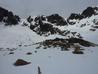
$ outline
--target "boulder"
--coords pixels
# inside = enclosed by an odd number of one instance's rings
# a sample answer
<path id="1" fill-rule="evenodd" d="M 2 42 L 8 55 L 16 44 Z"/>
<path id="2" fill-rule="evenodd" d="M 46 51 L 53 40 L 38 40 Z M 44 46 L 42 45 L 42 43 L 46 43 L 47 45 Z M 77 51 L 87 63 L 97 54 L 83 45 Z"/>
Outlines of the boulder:
<path id="1" fill-rule="evenodd" d="M 15 63 L 14 62 L 14 66 L 22 66 L 30 64 L 32 62 L 28 62 L 21 59 L 17 59 Z"/>
<path id="2" fill-rule="evenodd" d="M 71 53 L 76 54 L 84 54 L 84 52 L 82 51 L 74 51 Z"/>

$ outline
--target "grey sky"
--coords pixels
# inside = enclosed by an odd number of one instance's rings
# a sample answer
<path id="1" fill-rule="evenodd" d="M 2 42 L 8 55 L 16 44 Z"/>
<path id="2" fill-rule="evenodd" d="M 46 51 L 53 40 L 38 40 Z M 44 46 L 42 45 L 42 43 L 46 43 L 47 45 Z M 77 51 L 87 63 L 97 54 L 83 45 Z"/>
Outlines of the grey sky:
<path id="1" fill-rule="evenodd" d="M 29 15 L 34 15 L 32 16 L 37 15 L 41 15 L 39 14 L 48 15 L 54 13 L 58 13 L 63 16 L 68 17 L 70 14 L 71 13 L 73 12 L 78 13 L 85 9 L 86 7 L 91 6 L 97 6 L 98 4 L 98 0 L 0 0 L 0 6 L 1 6 L 8 9 L 21 16 L 21 17 L 25 17 Z"/>

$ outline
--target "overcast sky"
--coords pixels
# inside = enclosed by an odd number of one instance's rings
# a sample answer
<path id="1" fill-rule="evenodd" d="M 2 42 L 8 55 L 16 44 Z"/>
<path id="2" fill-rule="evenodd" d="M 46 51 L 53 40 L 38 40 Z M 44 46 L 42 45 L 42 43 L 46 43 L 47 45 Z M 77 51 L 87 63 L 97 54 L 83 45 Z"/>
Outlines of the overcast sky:
<path id="1" fill-rule="evenodd" d="M 8 9 L 21 16 L 22 17 L 27 17 L 29 15 L 34 15 L 32 16 L 37 15 L 39 15 L 44 14 L 42 15 L 47 15 L 55 13 L 58 13 L 63 16 L 67 17 L 71 14 L 69 13 L 75 12 L 73 13 L 78 13 L 85 9 L 86 7 L 91 6 L 97 6 L 98 4 L 98 0 L 0 0 L 0 6 L 1 6 Z"/>

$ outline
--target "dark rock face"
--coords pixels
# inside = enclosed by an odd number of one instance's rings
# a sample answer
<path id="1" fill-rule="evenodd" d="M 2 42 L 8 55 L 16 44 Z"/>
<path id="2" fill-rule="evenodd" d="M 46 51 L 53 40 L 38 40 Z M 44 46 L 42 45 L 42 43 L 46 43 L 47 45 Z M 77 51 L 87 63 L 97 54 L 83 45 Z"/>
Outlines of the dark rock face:
<path id="1" fill-rule="evenodd" d="M 33 17 L 32 19 L 30 15 L 27 19 L 27 20 L 30 24 L 33 20 Z"/>
<path id="2" fill-rule="evenodd" d="M 34 25 L 30 25 L 30 29 L 37 33 L 37 34 L 42 35 L 49 36 L 47 35 L 54 34 L 58 34 L 56 33 L 61 34 L 62 33 L 58 28 L 52 27 L 54 26 L 48 23 L 43 23 L 40 19 L 37 24 L 36 22 Z"/>
<path id="3" fill-rule="evenodd" d="M 4 16 L 7 16 L 8 12 L 8 10 L 3 9 L 5 8 L 0 7 L 0 23 L 2 21 Z"/>
<path id="4" fill-rule="evenodd" d="M 58 14 L 51 14 L 53 15 L 45 16 L 43 15 L 35 17 L 36 18 L 31 18 L 31 16 L 28 17 L 27 20 L 30 24 L 34 19 L 34 22 L 38 23 L 40 21 L 38 20 L 49 22 L 56 25 L 57 26 L 62 26 L 67 25 L 67 23 L 65 19 Z M 32 19 L 33 19 L 33 20 L 32 21 Z"/>
<path id="5" fill-rule="evenodd" d="M 52 23 L 58 26 L 62 26 L 67 25 L 67 23 L 64 18 L 57 14 L 53 14 L 49 16 L 47 16 L 47 20 Z"/>
<path id="6" fill-rule="evenodd" d="M 43 15 L 35 17 L 34 21 L 37 22 L 39 22 L 39 20 L 44 21 L 46 21 L 46 17 Z"/>
<path id="7" fill-rule="evenodd" d="M 1 7 L 0 8 L 0 22 L 5 22 L 6 25 L 13 25 L 18 24 L 19 20 L 20 22 L 20 17 L 18 16 L 13 14 L 12 12 L 5 9 Z"/>
<path id="8" fill-rule="evenodd" d="M 95 9 L 93 7 L 89 7 L 83 11 L 81 15 L 83 15 L 85 17 L 91 17 L 91 16 L 96 14 Z"/>
<path id="9" fill-rule="evenodd" d="M 19 59 L 13 64 L 16 66 L 22 66 L 30 64 L 30 62 L 25 61 L 21 59 Z"/>
<path id="10" fill-rule="evenodd" d="M 82 15 L 74 13 L 72 13 L 69 17 L 68 19 L 78 19 L 80 20 L 84 17 Z"/>

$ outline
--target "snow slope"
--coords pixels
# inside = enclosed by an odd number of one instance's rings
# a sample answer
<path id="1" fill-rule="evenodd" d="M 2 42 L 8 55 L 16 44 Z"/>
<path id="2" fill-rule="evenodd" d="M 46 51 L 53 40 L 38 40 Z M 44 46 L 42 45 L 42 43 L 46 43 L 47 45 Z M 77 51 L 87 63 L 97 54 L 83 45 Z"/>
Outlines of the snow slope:
<path id="1" fill-rule="evenodd" d="M 66 51 L 60 51 L 60 49 L 58 48 L 54 48 L 42 49 L 44 48 L 36 49 L 36 47 L 38 45 L 33 45 L 34 43 L 44 41 L 42 40 L 57 38 L 55 37 L 60 37 L 62 36 L 54 35 L 47 37 L 38 35 L 34 32 L 27 27 L 29 26 L 22 26 L 21 22 L 19 25 L 13 26 L 6 26 L 6 27 L 2 25 L 4 23 L 0 23 L 1 24 L 0 27 L 0 74 L 38 74 L 38 67 L 39 65 L 42 73 L 43 74 L 98 74 L 98 54 L 98 47 L 85 47 L 86 50 L 85 50 L 84 54 L 74 54 L 70 53 L 74 50 Z M 95 32 L 89 30 L 90 27 L 91 29 L 91 25 L 93 25 L 92 21 L 93 19 L 97 19 L 98 21 L 98 17 L 97 15 L 89 18 L 86 18 L 82 20 L 74 25 L 70 25 L 61 27 L 57 27 L 62 30 L 66 28 L 67 29 L 73 31 L 75 31 L 79 33 L 83 36 L 83 38 L 94 43 L 98 44 L 98 33 L 97 35 L 98 30 L 97 28 Z M 23 59 L 28 61 L 32 63 L 30 64 L 25 66 L 21 66 L 17 67 L 12 64 L 18 59 Z M 81 29 L 80 25 L 85 23 L 89 23 L 90 25 L 82 27 Z M 27 55 L 27 52 L 31 52 L 32 53 L 31 55 Z M 10 52 L 14 52 L 14 54 L 9 54 Z"/>

